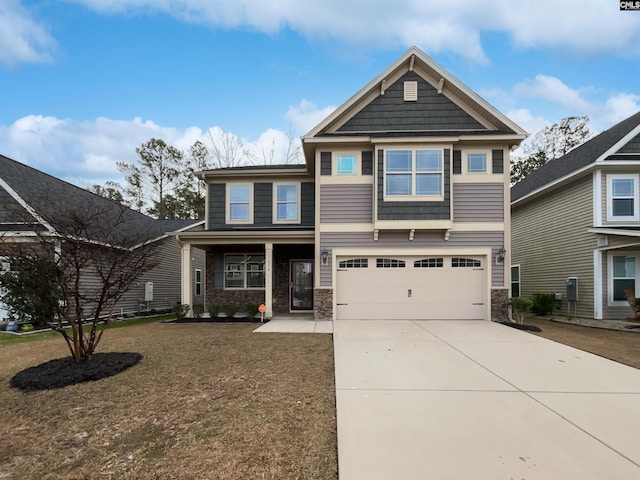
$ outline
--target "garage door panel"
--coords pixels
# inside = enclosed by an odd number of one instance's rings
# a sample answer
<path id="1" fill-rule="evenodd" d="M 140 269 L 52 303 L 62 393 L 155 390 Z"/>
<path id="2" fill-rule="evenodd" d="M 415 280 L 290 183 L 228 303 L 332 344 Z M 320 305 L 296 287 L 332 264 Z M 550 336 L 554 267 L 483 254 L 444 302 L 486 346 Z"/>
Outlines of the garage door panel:
<path id="1" fill-rule="evenodd" d="M 367 268 L 338 269 L 336 285 L 336 319 L 481 319 L 485 317 L 486 271 L 476 264 L 483 265 L 484 257 L 473 257 L 466 261 L 452 261 L 452 257 L 443 257 L 438 267 L 414 268 L 414 260 L 422 257 L 395 257 L 404 261 L 405 268 L 377 268 L 375 257 L 369 257 Z M 463 266 L 453 268 L 454 264 Z"/>

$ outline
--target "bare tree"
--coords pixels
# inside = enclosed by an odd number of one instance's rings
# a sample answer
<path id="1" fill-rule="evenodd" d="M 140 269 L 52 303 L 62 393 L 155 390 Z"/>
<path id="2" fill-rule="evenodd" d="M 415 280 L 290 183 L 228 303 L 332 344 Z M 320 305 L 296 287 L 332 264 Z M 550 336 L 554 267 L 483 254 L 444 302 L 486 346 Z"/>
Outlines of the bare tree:
<path id="1" fill-rule="evenodd" d="M 116 304 L 139 278 L 157 265 L 154 245 L 148 241 L 155 233 L 149 231 L 149 225 L 140 225 L 140 215 L 117 203 L 104 201 L 81 206 L 69 204 L 65 209 L 55 208 L 55 218 L 42 217 L 46 223 L 55 226 L 55 231 L 35 228 L 29 243 L 10 235 L 4 235 L 1 239 L 9 264 L 30 266 L 1 276 L 0 284 L 7 291 L 20 286 L 20 282 L 10 283 L 6 279 L 18 279 L 20 275 L 35 275 L 41 285 L 30 294 L 37 296 L 39 292 L 52 292 L 48 303 L 56 309 L 49 321 L 51 328 L 62 335 L 75 362 L 90 360 L 114 311 Z M 14 296 L 23 296 L 31 293 L 24 291 L 13 292 Z"/>
<path id="2" fill-rule="evenodd" d="M 217 128 L 213 129 L 209 129 L 207 133 L 207 137 L 209 141 L 208 149 L 213 168 L 226 168 L 239 166 L 253 163 L 253 157 L 242 140 L 237 136 L 229 132 L 224 132 L 220 129 Z"/>

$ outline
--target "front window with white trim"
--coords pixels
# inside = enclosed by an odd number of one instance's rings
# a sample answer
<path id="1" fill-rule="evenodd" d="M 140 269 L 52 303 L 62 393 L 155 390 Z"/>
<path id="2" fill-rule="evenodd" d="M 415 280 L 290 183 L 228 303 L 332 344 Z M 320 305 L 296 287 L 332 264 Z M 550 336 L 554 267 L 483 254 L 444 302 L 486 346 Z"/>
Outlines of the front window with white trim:
<path id="1" fill-rule="evenodd" d="M 638 221 L 640 218 L 638 210 L 639 199 L 638 174 L 617 174 L 613 175 L 607 175 L 607 221 Z"/>
<path id="2" fill-rule="evenodd" d="M 610 305 L 627 305 L 625 291 L 630 290 L 637 296 L 637 279 L 639 275 L 640 264 L 638 256 L 638 253 L 624 252 L 614 253 L 609 254 L 608 270 L 609 272 L 609 289 L 608 299 Z"/>
<path id="3" fill-rule="evenodd" d="M 467 160 L 466 167 L 467 173 L 487 173 L 487 153 L 467 153 Z"/>
<path id="4" fill-rule="evenodd" d="M 225 274 L 224 281 L 224 289 L 263 289 L 265 285 L 265 256 L 261 254 L 226 254 L 224 258 L 224 270 Z"/>
<path id="5" fill-rule="evenodd" d="M 358 169 L 357 154 L 338 154 L 336 158 L 336 175 L 358 175 Z"/>
<path id="6" fill-rule="evenodd" d="M 227 223 L 253 223 L 253 184 L 227 184 L 227 192 L 226 219 Z"/>
<path id="7" fill-rule="evenodd" d="M 439 149 L 404 149 L 402 150 L 386 150 L 385 155 L 385 195 L 393 200 L 412 199 L 423 197 L 427 199 L 438 199 L 442 197 L 443 185 L 443 151 Z"/>
<path id="8" fill-rule="evenodd" d="M 520 265 L 512 265 L 511 268 L 511 297 L 520 297 L 520 290 L 521 292 L 520 283 Z"/>
<path id="9" fill-rule="evenodd" d="M 296 183 L 284 184 L 274 183 L 274 223 L 300 223 L 300 184 Z"/>

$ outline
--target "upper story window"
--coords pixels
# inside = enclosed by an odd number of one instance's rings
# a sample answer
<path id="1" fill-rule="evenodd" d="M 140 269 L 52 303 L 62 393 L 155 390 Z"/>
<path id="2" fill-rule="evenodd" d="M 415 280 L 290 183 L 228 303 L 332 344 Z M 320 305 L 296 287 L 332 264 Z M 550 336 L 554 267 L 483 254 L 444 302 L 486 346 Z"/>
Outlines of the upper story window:
<path id="1" fill-rule="evenodd" d="M 296 223 L 300 222 L 300 183 L 285 184 L 275 183 L 274 186 L 274 223 Z"/>
<path id="2" fill-rule="evenodd" d="M 387 150 L 385 160 L 385 195 L 389 197 L 422 197 L 441 197 L 443 188 L 443 150 L 426 150 L 420 149 L 408 150 Z"/>
<path id="3" fill-rule="evenodd" d="M 487 173 L 487 153 L 467 153 L 467 173 Z"/>
<path id="4" fill-rule="evenodd" d="M 227 197 L 226 219 L 227 223 L 253 223 L 253 184 L 227 184 Z"/>
<path id="5" fill-rule="evenodd" d="M 639 174 L 616 174 L 607 176 L 607 217 L 608 221 L 638 221 L 640 217 L 638 213 L 639 193 L 638 182 Z"/>
<path id="6" fill-rule="evenodd" d="M 336 175 L 355 175 L 358 173 L 357 168 L 357 158 L 356 154 L 338 154 L 336 158 Z"/>

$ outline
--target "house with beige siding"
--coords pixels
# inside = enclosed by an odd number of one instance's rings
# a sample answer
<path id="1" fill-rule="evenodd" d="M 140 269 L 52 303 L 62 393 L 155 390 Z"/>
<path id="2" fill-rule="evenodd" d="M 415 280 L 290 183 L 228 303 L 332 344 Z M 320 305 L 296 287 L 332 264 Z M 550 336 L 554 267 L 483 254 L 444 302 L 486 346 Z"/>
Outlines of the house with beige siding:
<path id="1" fill-rule="evenodd" d="M 640 296 L 640 116 L 639 112 L 598 135 L 561 157 L 550 161 L 513 186 L 511 190 L 512 240 L 511 276 L 513 296 L 529 296 L 536 292 L 552 293 L 556 295 L 556 313 L 599 319 L 623 319 L 632 315 L 624 291 L 630 289 Z"/>
<path id="2" fill-rule="evenodd" d="M 22 245 L 36 244 L 45 236 L 62 248 L 64 243 L 60 230 L 64 228 L 64 217 L 68 218 L 75 212 L 87 212 L 90 206 L 106 215 L 111 212 L 115 215 L 121 215 L 122 221 L 115 221 L 111 224 L 127 230 L 123 234 L 132 234 L 142 242 L 152 244 L 158 261 L 157 266 L 143 275 L 117 303 L 114 310 L 116 314 L 127 314 L 155 310 L 168 310 L 181 300 L 181 279 L 188 274 L 181 272 L 182 249 L 175 236 L 169 236 L 166 232 L 180 232 L 202 230 L 204 222 L 195 220 L 157 220 L 141 213 L 121 206 L 116 203 L 0 154 L 0 259 L 3 269 L 8 270 L 12 267 L 2 255 L 3 251 L 11 248 L 11 244 L 16 242 Z M 192 284 L 190 304 L 204 304 L 204 292 L 205 264 L 203 251 L 194 250 L 189 277 Z M 83 288 L 90 290 L 100 283 L 94 274 L 83 276 Z M 103 232 L 92 232 L 87 230 L 84 240 L 94 244 L 104 237 Z M 0 320 L 7 314 L 0 305 Z"/>
<path id="3" fill-rule="evenodd" d="M 313 312 L 316 319 L 504 319 L 505 307 L 509 295 L 510 235 L 509 194 L 509 153 L 527 136 L 524 131 L 414 46 L 303 137 L 304 165 L 254 166 L 210 170 L 198 173 L 208 187 L 205 230 L 175 234 L 183 247 L 183 271 L 189 271 L 193 248 L 206 250 L 207 261 L 206 303 L 265 303 L 267 316 L 298 311 Z M 191 298 L 189 277 L 183 277 L 183 302 Z"/>

